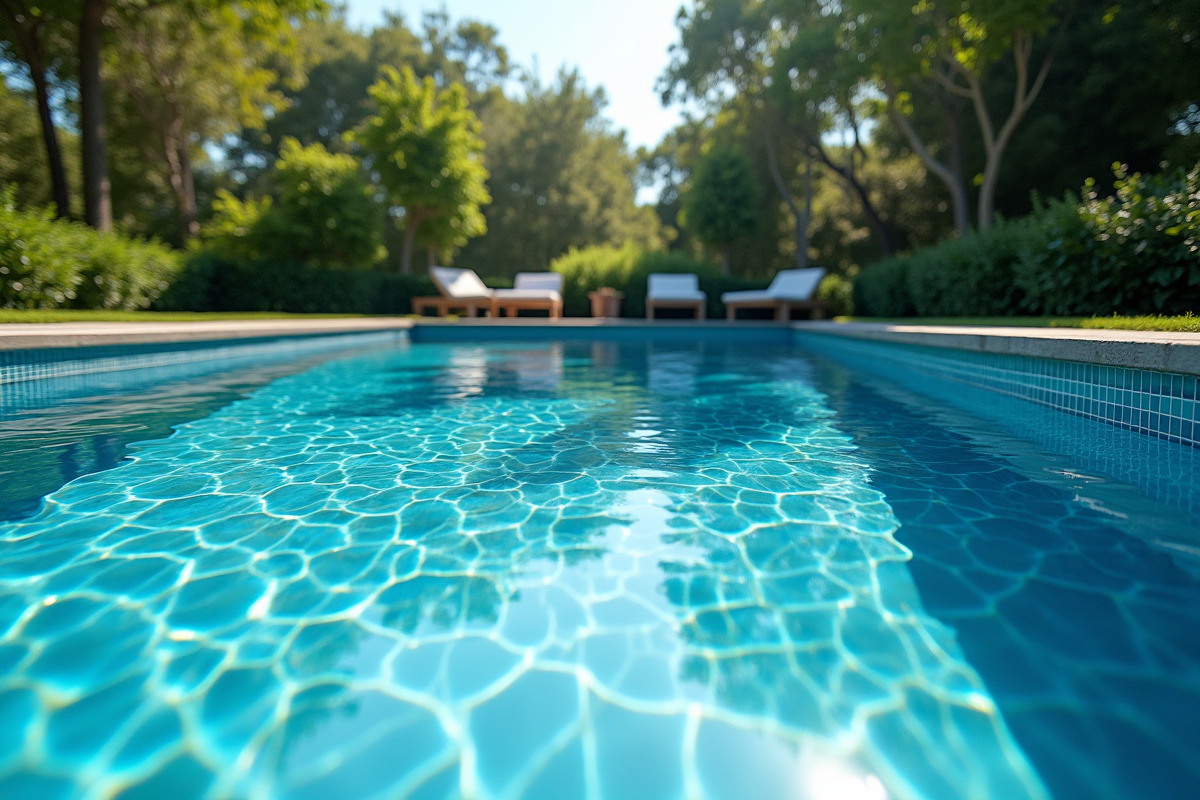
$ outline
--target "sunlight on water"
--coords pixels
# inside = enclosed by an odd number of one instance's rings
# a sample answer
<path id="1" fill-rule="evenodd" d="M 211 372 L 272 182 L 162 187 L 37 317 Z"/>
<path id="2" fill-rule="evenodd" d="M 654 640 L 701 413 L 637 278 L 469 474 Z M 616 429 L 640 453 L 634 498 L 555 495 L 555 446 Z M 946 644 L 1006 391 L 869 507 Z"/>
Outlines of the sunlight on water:
<path id="1" fill-rule="evenodd" d="M 753 359 L 733 348 L 551 344 L 522 346 L 414 346 L 331 363 L 278 381 L 164 439 L 140 445 L 132 462 L 76 480 L 48 497 L 41 514 L 0 528 L 0 798 L 113 797 L 130 788 L 158 797 L 799 798 L 1038 798 L 1044 790 L 948 628 L 924 613 L 907 567 L 912 554 L 895 540 L 896 517 L 811 379 L 809 362 L 784 350 Z"/>

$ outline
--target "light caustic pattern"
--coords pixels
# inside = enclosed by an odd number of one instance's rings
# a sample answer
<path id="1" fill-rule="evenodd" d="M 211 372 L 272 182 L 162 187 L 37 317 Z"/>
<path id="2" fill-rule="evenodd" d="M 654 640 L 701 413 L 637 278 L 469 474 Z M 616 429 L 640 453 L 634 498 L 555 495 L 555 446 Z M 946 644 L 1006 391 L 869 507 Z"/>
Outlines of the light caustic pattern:
<path id="1" fill-rule="evenodd" d="M 164 440 L 140 445 L 132 462 L 75 481 L 51 495 L 38 515 L 0 528 L 0 797 L 493 798 L 1025 798 L 1045 793 L 949 630 L 921 611 L 892 512 L 807 378 L 808 362 L 791 354 L 720 348 L 553 344 L 521 347 L 414 346 L 336 362 L 279 381 Z"/>

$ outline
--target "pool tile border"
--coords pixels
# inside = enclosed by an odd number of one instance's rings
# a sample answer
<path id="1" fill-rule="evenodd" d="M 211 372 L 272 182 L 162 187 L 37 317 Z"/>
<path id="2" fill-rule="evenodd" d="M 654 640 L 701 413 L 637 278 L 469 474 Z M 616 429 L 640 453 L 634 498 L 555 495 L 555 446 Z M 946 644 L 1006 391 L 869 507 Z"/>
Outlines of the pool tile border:
<path id="1" fill-rule="evenodd" d="M 835 330 L 806 327 L 796 331 L 797 342 L 813 341 L 814 336 L 837 348 L 861 355 L 869 353 L 921 373 L 1018 398 L 1149 436 L 1200 448 L 1200 379 L 1197 375 L 1060 359 L 921 344 L 867 336 L 844 336 Z"/>

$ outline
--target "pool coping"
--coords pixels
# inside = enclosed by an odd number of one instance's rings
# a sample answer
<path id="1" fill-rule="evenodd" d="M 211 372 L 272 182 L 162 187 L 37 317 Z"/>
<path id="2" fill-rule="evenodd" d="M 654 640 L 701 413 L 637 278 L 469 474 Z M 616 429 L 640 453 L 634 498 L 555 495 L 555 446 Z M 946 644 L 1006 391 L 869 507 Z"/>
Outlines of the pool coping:
<path id="1" fill-rule="evenodd" d="M 19 323 L 0 324 L 0 351 L 133 344 L 212 341 L 288 336 L 367 332 L 448 326 L 481 331 L 520 328 L 572 330 L 614 328 L 624 329 L 679 330 L 700 325 L 709 333 L 722 330 L 779 329 L 781 323 L 746 321 L 713 321 L 570 318 L 555 320 L 533 318 L 448 320 L 435 318 L 387 317 L 356 318 L 197 321 L 193 322 Z M 880 341 L 1043 358 L 1200 376 L 1200 333 L 1152 332 L 1058 328 L 955 326 L 924 326 L 911 323 L 823 322 L 790 322 L 791 330 Z"/>
<path id="2" fill-rule="evenodd" d="M 794 330 L 869 340 L 1078 362 L 1108 366 L 1200 376 L 1200 333 L 1163 332 L 1098 329 L 960 326 L 926 326 L 913 324 L 850 322 L 844 323 L 799 322 L 791 324 Z"/>
<path id="3" fill-rule="evenodd" d="M 116 345 L 194 342 L 310 335 L 377 332 L 391 330 L 409 330 L 415 320 L 404 318 L 364 317 L 358 318 L 239 320 L 227 320 L 172 322 L 106 322 L 18 323 L 0 324 L 0 351 Z"/>

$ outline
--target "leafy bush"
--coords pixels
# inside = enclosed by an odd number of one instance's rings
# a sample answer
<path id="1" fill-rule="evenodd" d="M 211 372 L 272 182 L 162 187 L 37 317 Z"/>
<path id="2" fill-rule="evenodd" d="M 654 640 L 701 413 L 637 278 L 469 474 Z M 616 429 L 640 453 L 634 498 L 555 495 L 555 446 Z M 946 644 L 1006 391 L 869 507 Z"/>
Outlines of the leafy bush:
<path id="1" fill-rule="evenodd" d="M 913 253 L 908 262 L 907 285 L 916 313 L 922 316 L 996 316 L 1013 315 L 1019 312 L 1023 293 L 1015 282 L 1015 266 L 1024 251 L 1043 242 L 1027 221 L 1001 221 L 991 230 L 951 239 Z"/>
<path id="2" fill-rule="evenodd" d="M 911 256 L 900 256 L 881 261 L 860 271 L 854 279 L 854 306 L 856 313 L 867 316 L 888 317 L 903 317 L 915 314 L 913 299 L 908 287 L 908 273 Z"/>
<path id="3" fill-rule="evenodd" d="M 1040 209 L 1035 220 L 1046 246 L 1026 248 L 1016 271 L 1016 281 L 1028 296 L 1023 307 L 1031 313 L 1086 315 L 1180 313 L 1200 307 L 1200 164 L 1187 173 L 1177 172 L 1162 176 L 1129 175 L 1116 166 L 1115 197 L 1099 198 L 1092 180 L 1085 185 L 1080 203 L 1057 202 Z"/>
<path id="4" fill-rule="evenodd" d="M 210 311 L 267 311 L 297 313 L 408 314 L 411 310 L 411 297 L 436 294 L 436 289 L 427 276 L 406 276 L 370 270 L 350 270 L 266 261 L 241 261 L 207 253 L 198 253 L 189 260 L 179 277 L 157 306 L 163 310 Z"/>
<path id="5" fill-rule="evenodd" d="M 889 259 L 861 271 L 854 282 L 858 313 L 874 316 L 995 316 L 1021 314 L 1083 315 L 1136 314 L 1177 314 L 1200 307 L 1200 164 L 1190 172 L 1157 177 L 1126 174 L 1117 168 L 1116 196 L 1100 199 L 1091 180 L 1084 188 L 1081 201 L 1063 200 L 1041 205 L 1027 219 L 998 223 L 992 230 L 942 242 L 907 255 Z"/>
<path id="6" fill-rule="evenodd" d="M 31 212 L 18 210 L 13 200 L 14 190 L 10 187 L 0 192 L 0 307 L 34 309 L 56 308 L 130 310 L 149 307 L 167 287 L 180 269 L 180 254 L 159 243 L 137 241 L 118 234 L 100 234 L 83 225 L 54 219 L 49 211 Z"/>
<path id="7" fill-rule="evenodd" d="M 624 317 L 644 317 L 648 275 L 652 273 L 694 273 L 698 275 L 701 289 L 708 294 L 707 314 L 711 317 L 723 315 L 720 299 L 721 292 L 744 288 L 747 282 L 721 276 L 718 266 L 709 261 L 699 261 L 682 254 L 642 250 L 632 243 L 622 247 L 598 246 L 571 250 L 551 263 L 550 269 L 563 275 L 564 315 L 569 316 L 590 316 L 589 293 L 606 286 L 624 293 L 621 309 Z"/>
<path id="8" fill-rule="evenodd" d="M 243 201 L 222 190 L 214 201 L 214 216 L 201 232 L 206 249 L 228 258 L 351 268 L 367 268 L 384 258 L 383 241 L 384 213 L 355 157 L 329 153 L 320 143 L 304 147 L 291 137 L 283 139 L 281 155 L 270 174 L 276 197 L 252 198 Z"/>
<path id="9" fill-rule="evenodd" d="M 850 315 L 854 313 L 854 285 L 852 279 L 836 274 L 828 274 L 822 280 L 817 290 L 817 299 L 824 302 L 828 307 L 829 316 L 837 316 Z"/>

